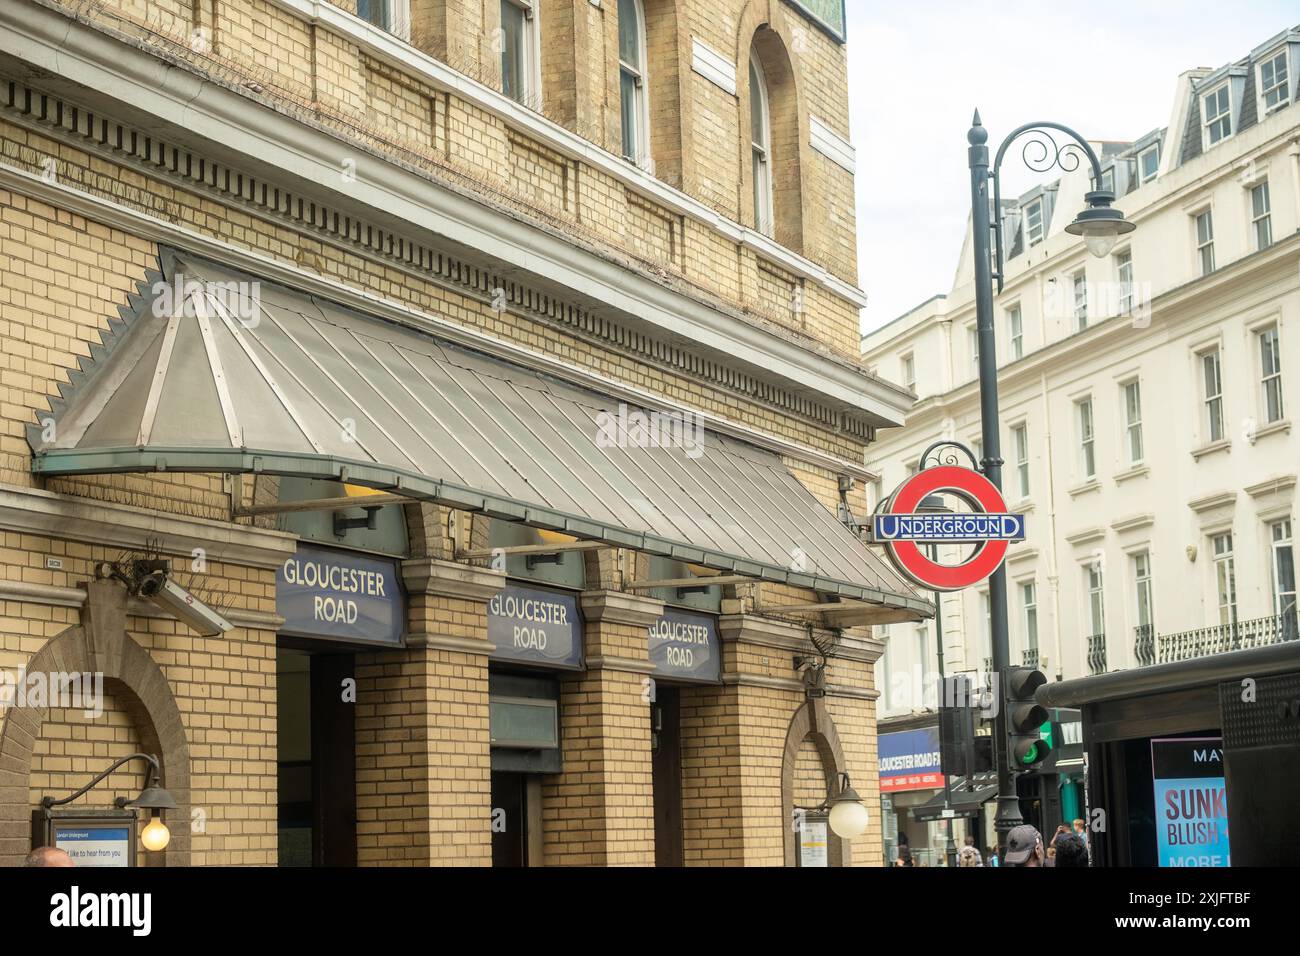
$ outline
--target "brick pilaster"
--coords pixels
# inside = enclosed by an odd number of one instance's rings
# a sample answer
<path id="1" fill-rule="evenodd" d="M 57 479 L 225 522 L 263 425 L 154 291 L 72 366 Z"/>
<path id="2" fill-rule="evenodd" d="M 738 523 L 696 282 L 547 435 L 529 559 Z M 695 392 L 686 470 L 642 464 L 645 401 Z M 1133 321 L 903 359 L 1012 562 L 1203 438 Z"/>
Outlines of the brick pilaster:
<path id="1" fill-rule="evenodd" d="M 358 862 L 362 865 L 491 865 L 490 756 L 486 603 L 505 582 L 501 573 L 436 559 L 415 559 L 402 564 L 409 597 L 407 648 L 359 657 L 357 726 Z"/>
<path id="2" fill-rule="evenodd" d="M 544 857 L 547 865 L 654 865 L 655 857 L 648 651 L 646 629 L 662 612 L 662 601 L 615 591 L 592 591 L 582 594 L 587 672 L 563 681 L 560 695 L 563 773 L 543 783 Z"/>

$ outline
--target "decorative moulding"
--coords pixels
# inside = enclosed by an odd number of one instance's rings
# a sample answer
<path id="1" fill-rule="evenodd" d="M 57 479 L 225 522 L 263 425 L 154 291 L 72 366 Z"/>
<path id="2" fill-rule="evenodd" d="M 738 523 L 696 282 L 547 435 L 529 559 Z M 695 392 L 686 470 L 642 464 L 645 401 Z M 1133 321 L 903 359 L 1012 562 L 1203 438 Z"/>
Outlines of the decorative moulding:
<path id="1" fill-rule="evenodd" d="M 1231 490 L 1212 493 L 1187 502 L 1190 509 L 1199 514 L 1218 509 L 1230 507 L 1235 503 L 1238 492 Z"/>
<path id="2" fill-rule="evenodd" d="M 1254 499 L 1268 495 L 1284 493 L 1294 489 L 1297 479 L 1295 475 L 1285 475 L 1273 478 L 1248 486 L 1244 488 L 1245 493 Z"/>
<path id="3" fill-rule="evenodd" d="M 692 70 L 732 96 L 737 95 L 737 65 L 722 54 L 693 37 L 692 42 Z"/>
<path id="4" fill-rule="evenodd" d="M 1118 518 L 1111 522 L 1110 527 L 1117 532 L 1123 533 L 1132 531 L 1153 525 L 1155 518 L 1153 513 L 1142 513 Z"/>
<path id="5" fill-rule="evenodd" d="M 809 115 L 811 147 L 833 161 L 851 174 L 856 172 L 856 152 L 851 143 L 842 137 L 829 126 L 814 116 Z"/>

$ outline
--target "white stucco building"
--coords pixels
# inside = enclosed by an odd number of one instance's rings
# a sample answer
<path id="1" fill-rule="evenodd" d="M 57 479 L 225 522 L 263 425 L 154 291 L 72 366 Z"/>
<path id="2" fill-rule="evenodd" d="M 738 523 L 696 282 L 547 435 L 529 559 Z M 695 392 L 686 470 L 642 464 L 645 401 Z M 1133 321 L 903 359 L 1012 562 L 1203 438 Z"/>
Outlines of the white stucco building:
<path id="1" fill-rule="evenodd" d="M 1168 124 L 1131 143 L 1095 143 L 1118 206 L 1138 227 L 1101 260 L 1063 229 L 1084 205 L 1088 164 L 1003 205 L 1007 244 L 1005 289 L 995 298 L 1005 494 L 1012 510 L 1028 515 L 1028 540 L 1013 546 L 1006 564 L 1012 660 L 1038 663 L 1052 681 L 1130 668 L 1295 637 L 1294 502 L 1300 445 L 1292 425 L 1300 407 L 1300 28 L 1279 34 L 1230 65 L 1179 76 Z M 882 476 L 871 494 L 872 506 L 913 471 L 925 446 L 946 435 L 980 450 L 974 295 L 969 232 L 952 288 L 863 338 L 863 357 L 881 376 L 913 388 L 918 398 L 904 429 L 883 433 L 867 465 Z M 936 665 L 935 622 L 891 625 L 882 678 L 882 718 L 900 718 L 935 706 L 921 693 Z M 986 589 L 944 595 L 940 610 L 947 671 L 984 671 L 990 652 Z"/>

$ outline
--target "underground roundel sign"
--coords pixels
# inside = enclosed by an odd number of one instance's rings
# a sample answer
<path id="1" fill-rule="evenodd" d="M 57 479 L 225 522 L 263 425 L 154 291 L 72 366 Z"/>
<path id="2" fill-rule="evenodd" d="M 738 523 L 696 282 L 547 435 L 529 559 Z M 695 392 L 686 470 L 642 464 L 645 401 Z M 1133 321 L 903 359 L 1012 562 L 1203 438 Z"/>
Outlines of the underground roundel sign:
<path id="1" fill-rule="evenodd" d="M 975 470 L 949 464 L 922 470 L 899 486 L 873 517 L 873 539 L 884 546 L 897 569 L 918 586 L 937 591 L 954 591 L 972 586 L 990 576 L 1004 560 L 1010 542 L 1024 540 L 1025 516 L 1008 513 L 1004 498 L 991 481 Z M 946 565 L 933 560 L 920 545 L 970 543 L 977 545 L 971 555 L 957 565 Z M 918 513 L 919 504 L 929 495 L 950 494 L 966 502 L 973 510 L 968 513 Z"/>

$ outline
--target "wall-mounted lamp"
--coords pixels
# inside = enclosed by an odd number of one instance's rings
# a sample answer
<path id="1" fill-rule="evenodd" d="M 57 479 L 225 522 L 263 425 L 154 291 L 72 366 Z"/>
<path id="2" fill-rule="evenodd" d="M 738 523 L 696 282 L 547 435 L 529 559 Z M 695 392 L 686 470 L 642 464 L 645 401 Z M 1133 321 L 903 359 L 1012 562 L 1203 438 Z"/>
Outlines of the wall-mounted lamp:
<path id="1" fill-rule="evenodd" d="M 96 786 L 122 765 L 134 759 L 142 759 L 148 762 L 151 768 L 146 786 L 135 800 L 129 801 L 122 797 L 116 798 L 115 805 L 120 809 L 130 807 L 151 810 L 151 820 L 140 833 L 141 841 L 146 850 L 157 852 L 166 848 L 170 841 L 170 832 L 162 817 L 163 810 L 180 809 L 172 795 L 160 785 L 160 767 L 158 759 L 154 755 L 142 753 L 133 753 L 117 760 L 80 789 L 65 797 L 58 799 L 47 795 L 42 798 L 41 806 L 48 809 L 72 802 Z"/>

